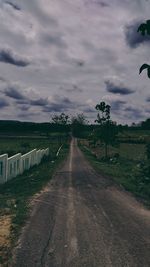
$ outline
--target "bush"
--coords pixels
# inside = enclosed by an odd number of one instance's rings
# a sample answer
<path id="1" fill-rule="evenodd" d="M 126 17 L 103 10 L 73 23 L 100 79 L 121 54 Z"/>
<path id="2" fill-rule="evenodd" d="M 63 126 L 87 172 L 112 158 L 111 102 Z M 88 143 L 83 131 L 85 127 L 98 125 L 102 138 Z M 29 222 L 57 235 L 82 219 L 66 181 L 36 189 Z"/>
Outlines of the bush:
<path id="1" fill-rule="evenodd" d="M 117 159 L 119 159 L 120 156 L 119 153 L 114 153 L 113 157 Z"/>
<path id="2" fill-rule="evenodd" d="M 138 165 L 138 169 L 134 169 L 132 177 L 133 181 L 134 185 L 135 183 L 136 188 L 136 192 L 142 196 L 144 196 L 150 198 L 150 162 L 146 162 L 144 163 L 139 166 Z"/>
<path id="3" fill-rule="evenodd" d="M 146 146 L 146 151 L 148 161 L 150 158 L 150 144 L 149 142 Z"/>
<path id="4" fill-rule="evenodd" d="M 23 143 L 22 142 L 21 147 L 24 149 L 29 149 L 30 148 L 30 144 L 27 142 Z"/>

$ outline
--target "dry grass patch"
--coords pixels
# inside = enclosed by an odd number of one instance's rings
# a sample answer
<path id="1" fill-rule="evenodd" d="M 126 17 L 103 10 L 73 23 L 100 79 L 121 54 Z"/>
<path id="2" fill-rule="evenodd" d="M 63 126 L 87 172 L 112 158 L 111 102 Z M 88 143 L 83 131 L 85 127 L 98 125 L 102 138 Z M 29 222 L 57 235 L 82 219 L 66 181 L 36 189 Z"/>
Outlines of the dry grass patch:
<path id="1" fill-rule="evenodd" d="M 8 259 L 7 258 L 8 251 L 11 245 L 10 235 L 11 231 L 11 216 L 9 215 L 4 215 L 0 217 L 0 263 L 2 259 L 3 262 Z M 1 263 L 0 265 L 1 267 Z"/>
<path id="2" fill-rule="evenodd" d="M 6 216 L 2 216 L 0 219 L 0 246 L 7 246 L 10 244 L 9 235 L 10 237 L 11 223 L 11 217 L 8 215 L 4 215 Z"/>

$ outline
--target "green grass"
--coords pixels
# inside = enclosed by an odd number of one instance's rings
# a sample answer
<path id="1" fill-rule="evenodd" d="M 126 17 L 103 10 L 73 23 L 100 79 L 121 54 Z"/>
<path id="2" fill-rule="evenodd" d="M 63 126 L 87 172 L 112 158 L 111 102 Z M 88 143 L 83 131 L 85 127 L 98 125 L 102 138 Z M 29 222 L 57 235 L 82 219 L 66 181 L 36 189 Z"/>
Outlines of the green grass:
<path id="1" fill-rule="evenodd" d="M 59 165 L 65 158 L 68 152 L 69 146 L 68 144 L 64 144 L 62 149 L 60 152 L 59 157 L 55 158 L 54 164 L 51 161 L 52 157 L 49 157 L 38 166 L 34 167 L 22 175 L 15 178 L 5 184 L 0 186 L 0 216 L 7 215 L 12 216 L 11 237 L 11 244 L 13 247 L 20 232 L 21 228 L 24 224 L 28 216 L 29 212 L 29 204 L 31 197 L 42 189 L 50 180 L 56 169 Z M 10 258 L 11 252 L 6 250 L 4 254 L 0 256 L 0 264 L 4 264 L 4 258 L 6 258 L 6 253 Z"/>
<path id="2" fill-rule="evenodd" d="M 115 160 L 114 161 L 114 162 L 102 160 L 101 156 L 105 156 L 104 155 L 102 150 L 98 158 L 92 153 L 90 148 L 85 146 L 83 146 L 80 142 L 80 147 L 84 153 L 86 157 L 93 167 L 97 172 L 110 177 L 118 184 L 122 186 L 127 190 L 131 192 L 145 201 L 145 202 L 149 207 L 150 205 L 150 190 L 149 181 L 150 179 L 146 180 L 142 175 L 143 175 L 140 168 L 139 160 L 144 162 L 145 154 L 145 148 L 141 145 L 137 145 L 123 144 L 119 149 L 121 153 L 119 159 Z M 114 149 L 113 153 L 114 152 L 119 151 Z M 112 148 L 111 149 L 110 148 L 112 154 Z"/>
<path id="3" fill-rule="evenodd" d="M 11 156 L 17 153 L 21 153 L 23 154 L 28 152 L 35 148 L 39 149 L 43 149 L 49 147 L 50 149 L 50 153 L 53 155 L 56 151 L 60 145 L 60 144 L 59 140 L 43 139 L 42 138 L 38 139 L 17 138 L 16 138 L 0 138 L 0 155 L 3 154 L 8 153 L 9 156 Z"/>
<path id="4" fill-rule="evenodd" d="M 150 130 L 139 130 L 135 129 L 137 130 L 126 130 L 122 132 L 120 132 L 118 136 L 126 139 L 127 138 L 134 140 L 142 140 L 146 142 L 146 143 L 150 141 Z"/>
<path id="5" fill-rule="evenodd" d="M 123 159 L 124 158 L 135 160 L 141 160 L 146 159 L 146 155 L 145 151 L 146 151 L 145 145 L 141 144 L 120 144 L 120 147 L 118 147 L 117 151 Z"/>
<path id="6" fill-rule="evenodd" d="M 109 146 L 109 153 L 110 157 L 114 155 L 115 153 L 119 153 L 120 157 L 124 159 L 129 159 L 137 161 L 144 160 L 146 159 L 146 149 L 144 144 L 135 144 L 121 143 L 120 146 L 116 147 Z M 104 156 L 105 152 L 104 150 L 104 146 L 97 146 L 95 150 L 98 154 L 100 157 Z"/>
<path id="7" fill-rule="evenodd" d="M 137 130 L 129 130 L 123 131 L 123 134 L 125 134 L 136 137 L 143 136 L 150 136 L 150 130 L 139 130 L 135 129 Z"/>

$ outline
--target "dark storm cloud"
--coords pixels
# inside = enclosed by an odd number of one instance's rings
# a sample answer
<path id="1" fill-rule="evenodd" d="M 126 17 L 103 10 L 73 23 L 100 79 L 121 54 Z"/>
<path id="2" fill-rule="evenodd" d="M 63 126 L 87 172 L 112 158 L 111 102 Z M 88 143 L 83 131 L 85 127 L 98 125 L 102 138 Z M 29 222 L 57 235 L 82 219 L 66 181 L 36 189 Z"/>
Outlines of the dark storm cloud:
<path id="1" fill-rule="evenodd" d="M 49 103 L 48 99 L 40 98 L 36 100 L 32 100 L 30 101 L 30 105 L 37 106 L 43 106 L 41 107 L 48 105 Z"/>
<path id="2" fill-rule="evenodd" d="M 51 101 L 47 98 L 43 98 L 31 99 L 28 95 L 26 91 L 25 92 L 24 94 L 21 93 L 19 88 L 11 86 L 9 87 L 7 87 L 3 92 L 4 95 L 17 101 L 14 102 L 19 106 L 20 109 L 24 110 L 28 110 L 30 106 L 31 107 L 42 107 L 43 111 L 45 112 L 49 112 L 53 111 L 56 112 L 60 112 L 64 110 L 67 110 L 74 107 L 74 103 L 67 97 L 60 97 L 59 95 L 55 95 Z M 22 104 L 22 109 L 21 107 Z"/>
<path id="3" fill-rule="evenodd" d="M 145 111 L 145 112 L 150 113 L 150 108 L 146 108 Z"/>
<path id="4" fill-rule="evenodd" d="M 128 95 L 134 93 L 134 90 L 132 90 L 128 88 L 121 85 L 117 85 L 110 81 L 105 81 L 106 86 L 106 90 L 109 92 L 113 93 L 113 94 Z"/>
<path id="5" fill-rule="evenodd" d="M 25 67 L 29 65 L 29 62 L 14 54 L 13 53 L 11 50 L 7 49 L 0 49 L 0 62 L 6 63 L 18 66 L 19 67 Z"/>
<path id="6" fill-rule="evenodd" d="M 83 91 L 83 89 L 82 89 L 76 85 L 75 84 L 71 86 L 73 87 L 71 88 L 65 88 L 64 86 L 59 88 L 59 89 L 67 92 L 68 93 L 82 93 Z"/>
<path id="7" fill-rule="evenodd" d="M 99 0 L 85 0 L 85 4 L 88 5 L 97 5 L 103 8 L 106 7 L 110 6 L 109 5 L 109 4 L 103 1 Z"/>
<path id="8" fill-rule="evenodd" d="M 148 35 L 142 36 L 141 33 L 137 32 L 137 30 L 141 23 L 143 23 L 143 21 L 137 21 L 139 22 L 135 21 L 137 22 L 133 22 L 129 25 L 126 25 L 125 30 L 125 36 L 126 42 L 130 48 L 137 48 L 140 44 L 150 42 L 150 35 Z"/>
<path id="9" fill-rule="evenodd" d="M 79 111 L 85 109 L 87 110 L 84 112 L 93 112 L 93 108 L 89 109 L 89 107 L 87 107 L 87 104 L 81 104 L 80 102 L 76 101 L 72 101 L 67 97 L 60 97 L 59 95 L 55 95 L 52 101 L 47 105 L 43 108 L 43 112 L 67 112 L 76 109 Z"/>
<path id="10" fill-rule="evenodd" d="M 150 97 L 147 97 L 146 100 L 148 102 L 150 102 Z"/>
<path id="11" fill-rule="evenodd" d="M 126 116 L 126 117 L 136 119 L 143 118 L 144 116 L 142 112 L 139 108 L 134 108 L 136 107 L 128 106 L 130 107 L 126 107 L 124 110 L 126 113 L 125 112 Z"/>
<path id="12" fill-rule="evenodd" d="M 73 89 L 72 87 L 71 91 L 79 92 L 83 92 L 83 89 L 82 89 L 76 85 L 73 85 Z"/>
<path id="13" fill-rule="evenodd" d="M 21 111 L 28 111 L 30 108 L 30 106 L 26 105 L 22 105 L 19 107 Z"/>
<path id="14" fill-rule="evenodd" d="M 99 3 L 97 0 L 97 4 L 98 4 L 102 7 L 109 7 L 109 4 L 104 2 L 99 1 Z"/>
<path id="15" fill-rule="evenodd" d="M 30 1 L 24 0 L 26 1 L 22 1 L 22 5 L 27 12 L 31 14 L 32 18 L 33 16 L 39 24 L 41 26 L 46 28 L 49 27 L 57 27 L 58 25 L 58 19 L 57 15 L 55 16 L 54 17 L 49 14 L 47 13 L 49 12 L 44 12 L 43 7 L 43 1 L 32 0 Z M 47 4 L 47 9 L 49 9 L 48 5 Z M 51 5 L 51 3 L 48 4 Z M 45 5 L 46 7 L 46 2 Z"/>
<path id="16" fill-rule="evenodd" d="M 22 99 L 19 99 L 15 101 L 17 103 L 15 104 L 23 105 L 27 105 L 25 104 L 29 105 L 30 104 L 30 100 L 26 98 Z"/>
<path id="17" fill-rule="evenodd" d="M 91 3 L 98 5 L 102 7 L 108 7 L 109 5 L 109 4 L 99 0 L 94 0 L 90 2 L 93 2 Z"/>
<path id="18" fill-rule="evenodd" d="M 0 76 L 0 81 L 4 82 L 8 82 L 7 81 L 5 78 L 1 77 Z"/>
<path id="19" fill-rule="evenodd" d="M 55 103 L 51 103 L 50 105 L 46 106 L 43 108 L 43 112 L 59 112 L 66 111 L 67 110 L 66 105 L 64 108 L 64 105 L 57 103 L 59 104 Z"/>
<path id="20" fill-rule="evenodd" d="M 116 112 L 122 109 L 123 109 L 123 105 L 126 104 L 126 101 L 120 100 L 115 100 L 111 102 L 111 107 L 112 111 Z"/>
<path id="21" fill-rule="evenodd" d="M 12 87 L 11 86 L 7 88 L 2 92 L 6 95 L 4 96 L 7 96 L 16 100 L 23 100 L 27 98 L 21 93 L 20 93 L 18 88 Z"/>
<path id="22" fill-rule="evenodd" d="M 76 108 L 75 107 L 76 104 L 73 102 L 67 97 L 60 97 L 56 95 L 54 98 L 54 100 L 43 108 L 43 112 L 57 112 L 68 111 L 70 109 Z"/>
<path id="23" fill-rule="evenodd" d="M 74 103 L 67 97 L 60 97 L 59 95 L 55 95 L 54 97 L 54 101 L 58 103 L 59 102 L 63 104 L 63 105 L 66 104 L 72 105 Z"/>
<path id="24" fill-rule="evenodd" d="M 9 104 L 6 100 L 1 98 L 0 101 L 0 109 L 4 108 L 5 107 L 9 106 Z"/>
<path id="25" fill-rule="evenodd" d="M 84 108 L 83 111 L 83 112 L 88 113 L 95 113 L 97 111 L 93 108 L 87 107 L 88 108 Z"/>
<path id="26" fill-rule="evenodd" d="M 35 100 L 32 100 L 28 98 L 26 98 L 16 101 L 17 104 L 24 104 L 22 105 L 26 104 L 30 106 L 35 106 L 44 107 L 48 105 L 49 103 L 49 101 L 48 100 L 44 98 L 40 98 Z"/>
<path id="27" fill-rule="evenodd" d="M 41 35 L 42 40 L 51 45 L 61 48 L 67 48 L 67 45 L 60 34 L 58 32 L 58 34 L 56 33 L 52 35 L 52 34 L 45 33 Z"/>
<path id="28" fill-rule="evenodd" d="M 28 119 L 33 117 L 37 115 L 41 115 L 39 114 L 41 113 L 33 112 L 24 113 L 26 112 L 18 114 L 18 118 L 24 119 Z"/>
<path id="29" fill-rule="evenodd" d="M 21 11 L 21 9 L 18 5 L 11 2 L 11 1 L 7 1 L 4 3 L 10 6 L 14 9 L 18 11 Z"/>
<path id="30" fill-rule="evenodd" d="M 21 90 L 18 86 L 14 87 L 16 86 L 8 86 L 3 92 L 5 96 L 6 96 L 15 100 L 16 100 L 16 104 L 23 105 L 37 106 L 41 106 L 46 105 L 45 99 L 39 98 L 41 99 L 32 100 L 27 96 L 26 95 L 21 92 L 19 91 Z"/>

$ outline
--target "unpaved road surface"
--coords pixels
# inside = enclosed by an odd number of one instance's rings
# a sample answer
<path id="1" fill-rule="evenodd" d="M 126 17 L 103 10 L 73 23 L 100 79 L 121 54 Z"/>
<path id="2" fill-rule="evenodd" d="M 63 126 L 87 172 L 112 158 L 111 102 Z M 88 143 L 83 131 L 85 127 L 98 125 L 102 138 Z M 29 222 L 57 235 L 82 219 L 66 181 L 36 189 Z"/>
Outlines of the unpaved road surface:
<path id="1" fill-rule="evenodd" d="M 74 139 L 71 144 L 70 153 L 68 159 L 62 168 L 56 174 L 42 194 L 36 199 L 31 217 L 22 234 L 17 248 L 14 254 L 14 261 L 10 266 L 17 267 L 102 267 L 106 266 L 121 267 L 150 267 L 150 213 L 130 195 L 117 187 L 109 180 L 97 175 L 87 162 L 81 152 L 78 148 Z"/>

